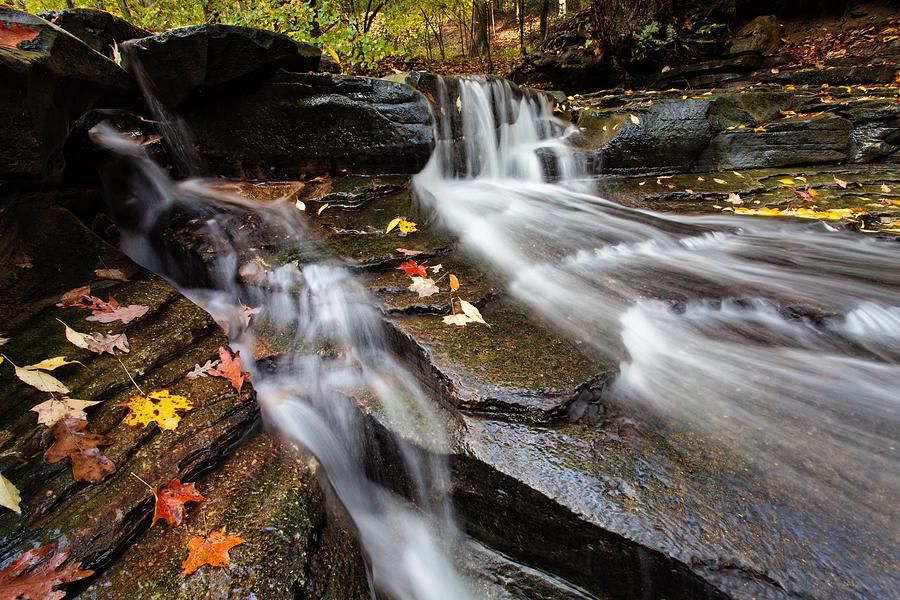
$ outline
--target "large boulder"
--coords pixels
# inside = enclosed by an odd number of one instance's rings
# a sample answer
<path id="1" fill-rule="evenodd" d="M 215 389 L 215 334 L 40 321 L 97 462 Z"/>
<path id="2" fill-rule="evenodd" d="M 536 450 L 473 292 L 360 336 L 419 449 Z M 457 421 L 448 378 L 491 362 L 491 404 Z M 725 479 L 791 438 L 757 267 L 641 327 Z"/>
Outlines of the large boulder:
<path id="1" fill-rule="evenodd" d="M 95 51 L 112 58 L 114 45 L 128 40 L 150 36 L 151 33 L 103 10 L 84 8 L 74 8 L 38 13 L 39 16 L 67 31 L 82 41 Z"/>
<path id="2" fill-rule="evenodd" d="M 737 32 L 728 51 L 733 54 L 748 52 L 755 52 L 767 56 L 778 54 L 781 42 L 781 36 L 780 25 L 777 18 L 773 15 L 756 17 Z"/>
<path id="3" fill-rule="evenodd" d="M 285 36 L 268 31 L 247 27 L 207 24 L 174 29 L 158 35 L 129 41 L 122 44 L 125 68 L 149 83 L 149 90 L 165 106 L 176 107 L 196 91 L 223 85 L 260 72 L 270 73 L 279 68 L 302 72 L 319 70 L 321 50 L 307 44 L 297 43 Z"/>
<path id="4" fill-rule="evenodd" d="M 52 182 L 60 177 L 65 166 L 62 150 L 73 125 L 86 110 L 106 104 L 114 104 L 135 91 L 131 78 L 117 64 L 96 52 L 72 35 L 45 20 L 23 12 L 10 9 L 0 9 L 0 179 Z"/>
<path id="5" fill-rule="evenodd" d="M 433 146 L 432 117 L 427 101 L 420 93 L 406 85 L 383 80 L 326 74 L 308 74 L 280 71 L 238 92 L 207 96 L 184 104 L 180 111 L 192 134 L 195 148 L 205 161 L 210 172 L 221 175 L 263 179 L 280 178 L 345 170 L 369 175 L 418 172 L 428 160 Z"/>

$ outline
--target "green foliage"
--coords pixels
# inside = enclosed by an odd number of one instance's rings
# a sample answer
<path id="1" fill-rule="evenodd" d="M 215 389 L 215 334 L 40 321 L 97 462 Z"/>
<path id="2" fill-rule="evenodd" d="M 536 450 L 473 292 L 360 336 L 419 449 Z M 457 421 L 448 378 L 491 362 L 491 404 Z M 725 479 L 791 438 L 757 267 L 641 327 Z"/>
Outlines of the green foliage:
<path id="1" fill-rule="evenodd" d="M 635 59 L 642 60 L 652 54 L 656 51 L 674 42 L 676 37 L 676 32 L 673 26 L 669 23 L 663 31 L 658 22 L 654 21 L 647 24 L 635 40 Z"/>
<path id="2" fill-rule="evenodd" d="M 710 23 L 697 28 L 696 33 L 700 35 L 710 35 L 715 33 L 719 30 L 723 29 L 727 26 L 723 23 Z"/>

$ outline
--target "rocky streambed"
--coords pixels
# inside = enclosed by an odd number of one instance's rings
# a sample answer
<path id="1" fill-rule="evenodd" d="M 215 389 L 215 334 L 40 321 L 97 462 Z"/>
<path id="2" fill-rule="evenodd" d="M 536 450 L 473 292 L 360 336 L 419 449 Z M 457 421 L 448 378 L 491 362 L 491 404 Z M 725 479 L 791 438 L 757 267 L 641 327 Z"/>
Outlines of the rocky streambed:
<path id="1" fill-rule="evenodd" d="M 336 75 L 315 50 L 263 31 L 204 25 L 153 36 L 92 11 L 63 11 L 43 19 L 4 8 L 0 12 L 0 167 L 3 353 L 21 366 L 60 354 L 81 362 L 55 371 L 75 397 L 102 403 L 88 410 L 89 429 L 112 442 L 102 450 L 116 470 L 97 484 L 74 480 L 68 462 L 46 465 L 43 455 L 54 439 L 30 409 L 48 397 L 16 380 L 9 365 L 0 365 L 0 396 L 4 397 L 0 470 L 22 493 L 21 515 L 5 510 L 0 517 L 0 556 L 7 562 L 36 544 L 57 542 L 95 575 L 66 589 L 87 598 L 230 597 L 362 598 L 370 596 L 366 565 L 351 519 L 324 497 L 314 458 L 267 432 L 254 401 L 253 380 L 238 393 L 224 378 L 187 376 L 229 345 L 221 326 L 172 286 L 195 287 L 220 275 L 218 259 L 234 239 L 254 252 L 235 257 L 244 280 L 292 262 L 339 259 L 364 281 L 379 307 L 391 346 L 429 392 L 447 425 L 453 504 L 468 541 L 458 560 L 486 598 L 855 598 L 888 597 L 896 586 L 894 524 L 871 522 L 865 531 L 842 522 L 840 514 L 810 513 L 727 444 L 672 425 L 607 394 L 620 362 L 595 351 L 598 341 L 565 337 L 506 292 L 506 277 L 462 252 L 454 235 L 438 226 L 413 192 L 409 176 L 423 168 L 434 146 L 431 102 L 437 102 L 433 79 L 420 74 L 389 81 Z M 864 236 L 893 237 L 900 221 L 899 98 L 896 86 L 835 89 L 790 84 L 791 88 L 680 90 L 657 94 L 611 92 L 558 101 L 559 109 L 582 129 L 575 142 L 603 197 L 628 205 L 672 212 L 711 213 L 774 210 L 777 218 L 810 217 Z M 116 248 L 154 192 L 124 189 L 134 163 L 95 149 L 87 132 L 104 119 L 126 132 L 169 171 L 222 177 L 217 186 L 259 203 L 292 203 L 310 227 L 300 240 L 276 232 L 249 209 L 232 209 L 222 238 L 209 237 L 202 215 L 175 211 L 151 236 L 171 283 L 135 263 Z M 411 258 L 457 276 L 467 297 L 491 326 L 450 327 L 440 319 L 452 311 L 448 282 L 428 298 L 409 293 L 409 279 L 397 266 Z M 402 494 L 407 491 L 391 431 L 396 425 L 363 391 L 353 399 L 366 417 L 374 457 L 369 469 Z M 136 388 L 169 390 L 194 401 L 175 430 L 130 427 L 123 420 Z M 184 528 L 150 527 L 154 497 L 138 477 L 154 485 L 173 478 L 196 482 L 207 500 L 190 508 Z M 231 569 L 202 569 L 187 579 L 180 576 L 188 539 L 224 526 L 247 542 L 231 551 Z M 96 295 L 149 308 L 127 326 L 86 322 L 87 309 L 56 306 L 66 291 L 88 285 Z M 59 320 L 84 333 L 127 334 L 130 352 L 98 354 L 71 345 Z M 255 356 L 264 368 L 278 369 L 278 356 L 307 351 L 273 328 L 258 340 Z M 384 230 L 397 215 L 418 223 L 419 231 L 399 237 Z M 111 40 L 131 49 L 122 67 L 110 58 Z M 162 126 L 159 115 L 179 115 L 181 131 Z M 104 279 L 96 270 L 117 269 L 128 281 Z M 162 104 L 147 106 L 139 90 L 143 84 Z M 621 339 L 601 341 L 621 356 Z M 870 551 L 860 553 L 860 538 L 871 540 Z"/>

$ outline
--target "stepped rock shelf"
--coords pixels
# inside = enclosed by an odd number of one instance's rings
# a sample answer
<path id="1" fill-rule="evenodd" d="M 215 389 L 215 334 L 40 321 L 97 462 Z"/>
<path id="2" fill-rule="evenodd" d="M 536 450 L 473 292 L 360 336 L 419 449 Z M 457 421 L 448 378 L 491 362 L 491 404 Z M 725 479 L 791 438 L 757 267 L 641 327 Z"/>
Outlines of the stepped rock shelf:
<path id="1" fill-rule="evenodd" d="M 613 402 L 606 391 L 620 363 L 594 351 L 599 342 L 563 336 L 506 292 L 508 280 L 462 252 L 454 235 L 439 226 L 413 192 L 409 176 L 422 170 L 434 149 L 435 77 L 405 73 L 385 80 L 335 74 L 316 49 L 265 31 L 209 24 L 153 35 L 96 10 L 57 11 L 40 17 L 0 8 L 0 334 L 3 354 L 24 366 L 57 355 L 80 361 L 54 372 L 76 398 L 101 402 L 87 410 L 90 431 L 109 438 L 102 450 L 116 469 L 96 485 L 73 480 L 68 460 L 50 465 L 42 457 L 54 440 L 30 408 L 47 398 L 16 379 L 9 364 L 0 365 L 0 470 L 22 493 L 22 514 L 0 513 L 0 558 L 5 563 L 38 544 L 57 541 L 93 576 L 65 587 L 70 596 L 88 598 L 229 597 L 369 598 L 366 557 L 351 519 L 327 497 L 327 479 L 309 454 L 263 430 L 252 380 L 237 393 L 223 378 L 187 376 L 230 344 L 220 325 L 176 289 L 210 284 L 226 272 L 219 260 L 235 240 L 253 252 L 233 257 L 242 275 L 326 260 L 340 261 L 362 280 L 376 302 L 391 347 L 426 389 L 446 424 L 453 504 L 466 538 L 458 561 L 485 598 L 887 598 L 896 587 L 896 525 L 872 521 L 860 529 L 827 512 L 808 514 L 762 472 L 726 445 L 660 421 L 636 407 Z M 649 93 L 599 92 L 556 104 L 581 130 L 571 140 L 602 196 L 625 205 L 676 213 L 717 214 L 743 209 L 847 211 L 828 225 L 888 239 L 900 230 L 900 100 L 896 86 L 850 84 L 848 88 L 795 85 Z M 217 189 L 261 203 L 291 203 L 309 227 L 304 237 L 288 237 L 238 202 L 223 217 L 225 236 L 211 237 L 201 214 L 176 208 L 148 235 L 171 282 L 137 264 L 116 248 L 139 225 L 136 205 L 160 201 L 157 189 L 129 187 L 141 176 L 134 159 L 94 148 L 89 131 L 102 120 L 119 127 L 171 173 L 218 176 Z M 452 271 L 491 327 L 445 325 L 440 318 L 451 311 L 449 288 L 422 299 L 408 291 L 409 279 L 397 268 L 412 252 L 416 261 Z M 406 435 L 375 400 L 362 391 L 355 398 L 378 453 L 368 468 L 401 493 L 408 492 L 393 434 Z M 193 401 L 175 430 L 130 427 L 123 421 L 137 385 L 144 391 L 167 389 Z M 138 477 L 154 485 L 173 478 L 195 482 L 207 500 L 189 509 L 185 528 L 150 527 L 154 497 Z M 247 542 L 231 551 L 231 569 L 204 569 L 186 579 L 180 575 L 188 539 L 224 526 Z M 86 321 L 89 310 L 56 306 L 64 292 L 89 284 L 95 295 L 149 308 L 127 326 Z M 80 332 L 128 333 L 129 353 L 97 354 L 72 346 L 59 319 Z M 272 330 L 254 349 L 261 369 L 278 369 L 278 357 L 310 351 Z M 420 232 L 400 238 L 384 235 L 385 225 L 401 214 L 418 223 Z M 158 118 L 177 113 L 193 148 L 178 148 L 177 134 Z M 99 279 L 96 269 L 119 269 L 129 281 Z M 146 106 L 140 91 L 150 85 L 163 106 Z M 108 51 L 113 40 L 125 49 L 122 68 Z M 600 341 L 614 355 L 623 353 L 620 338 Z M 188 168 L 178 158 L 196 153 L 199 160 Z M 860 555 L 858 538 L 868 539 L 870 551 Z M 451 96 L 459 82 L 446 80 Z"/>

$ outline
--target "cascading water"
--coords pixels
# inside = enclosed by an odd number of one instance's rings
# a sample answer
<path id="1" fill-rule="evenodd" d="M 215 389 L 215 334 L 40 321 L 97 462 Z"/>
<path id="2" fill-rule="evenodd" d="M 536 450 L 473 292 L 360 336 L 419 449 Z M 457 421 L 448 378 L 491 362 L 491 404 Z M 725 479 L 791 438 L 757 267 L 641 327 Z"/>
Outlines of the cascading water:
<path id="1" fill-rule="evenodd" d="M 575 338 L 620 364 L 620 374 L 606 392 L 609 400 L 643 408 L 676 427 L 699 431 L 707 441 L 739 454 L 756 467 L 789 504 L 805 507 L 810 514 L 827 509 L 856 554 L 866 553 L 863 531 L 873 532 L 889 555 L 895 545 L 900 471 L 897 453 L 900 418 L 900 273 L 896 243 L 808 225 L 735 217 L 656 214 L 610 203 L 591 194 L 564 139 L 573 130 L 554 120 L 546 103 L 531 94 L 517 95 L 505 83 L 460 79 L 458 95 L 438 110 L 443 138 L 430 164 L 414 179 L 418 195 L 437 220 L 458 235 L 464 249 L 507 276 L 511 294 Z M 446 133 L 462 130 L 465 139 L 449 139 Z"/>
<path id="2" fill-rule="evenodd" d="M 112 152 L 117 163 L 107 183 L 107 195 L 113 197 L 123 237 L 122 246 L 135 260 L 170 279 L 228 329 L 232 346 L 241 351 L 267 425 L 311 451 L 321 465 L 326 489 L 331 491 L 354 523 L 369 564 L 373 589 L 396 599 L 467 598 L 472 595 L 451 558 L 457 538 L 449 502 L 449 475 L 442 457 L 446 454 L 445 425 L 410 373 L 394 359 L 384 337 L 382 321 L 373 301 L 344 266 L 330 261 L 292 263 L 266 271 L 248 283 L 241 279 L 240 265 L 266 260 L 249 241 L 237 238 L 229 220 L 235 214 L 251 214 L 271 236 L 308 253 L 309 235 L 296 207 L 284 200 L 264 204 L 233 196 L 199 180 L 174 183 L 138 146 L 102 125 L 93 131 L 95 142 Z M 199 237 L 216 243 L 216 256 L 199 278 L 180 269 L 162 248 L 159 231 L 179 211 L 199 220 Z M 400 436 L 391 440 L 400 459 L 412 504 L 393 493 L 366 472 L 380 451 L 355 400 L 363 399 Z M 273 369 L 260 368 L 252 359 L 262 330 L 286 338 L 289 351 L 280 355 Z M 210 279 L 210 286 L 197 290 L 195 282 Z M 246 306 L 259 310 L 248 323 Z"/>

